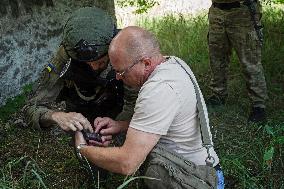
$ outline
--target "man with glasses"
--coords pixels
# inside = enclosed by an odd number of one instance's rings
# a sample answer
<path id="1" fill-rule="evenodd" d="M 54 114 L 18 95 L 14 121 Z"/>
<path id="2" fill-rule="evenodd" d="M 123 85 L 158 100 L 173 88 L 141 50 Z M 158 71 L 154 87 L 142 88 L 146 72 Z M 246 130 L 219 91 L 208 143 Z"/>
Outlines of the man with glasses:
<path id="1" fill-rule="evenodd" d="M 109 136 L 127 131 L 125 142 L 121 147 L 111 147 L 105 148 L 89 145 L 86 142 L 81 132 L 76 132 L 75 137 L 75 144 L 80 154 L 89 160 L 95 165 L 110 171 L 127 175 L 133 174 L 139 169 L 142 164 L 141 173 L 146 175 L 150 179 L 144 179 L 148 188 L 162 189 L 165 188 L 224 188 L 224 180 L 218 157 L 213 147 L 211 132 L 210 133 L 207 111 L 203 97 L 193 74 L 187 64 L 179 58 L 172 56 L 166 57 L 161 54 L 159 45 L 157 39 L 149 32 L 139 27 L 132 26 L 122 29 L 112 41 L 109 50 L 109 54 L 112 66 L 116 72 L 116 78 L 123 81 L 127 85 L 135 89 L 139 89 L 139 93 L 137 98 L 133 116 L 131 121 L 116 121 L 106 117 L 102 118 L 97 118 L 94 123 L 96 133 L 100 133 L 104 136 Z"/>
<path id="2" fill-rule="evenodd" d="M 117 32 L 116 26 L 111 17 L 102 10 L 95 7 L 82 8 L 76 11 L 70 16 L 65 25 L 63 31 L 63 39 L 57 53 L 50 63 L 45 68 L 27 104 L 24 109 L 27 115 L 27 122 L 37 128 L 49 127 L 53 125 L 57 125 L 62 129 L 66 131 L 74 131 L 86 129 L 93 133 L 93 122 L 95 118 L 105 116 L 122 121 L 131 119 L 136 98 L 137 98 L 137 92 L 124 86 L 122 82 L 115 79 L 116 75 L 109 62 L 108 51 L 109 44 Z M 110 138 L 106 139 L 102 137 L 102 143 L 109 142 Z"/>

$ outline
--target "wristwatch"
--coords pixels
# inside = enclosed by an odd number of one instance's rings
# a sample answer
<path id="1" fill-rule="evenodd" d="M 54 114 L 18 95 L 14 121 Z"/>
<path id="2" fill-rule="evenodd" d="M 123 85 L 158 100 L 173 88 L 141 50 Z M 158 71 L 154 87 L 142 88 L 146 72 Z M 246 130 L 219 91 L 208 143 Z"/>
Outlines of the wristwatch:
<path id="1" fill-rule="evenodd" d="M 82 156 L 80 152 L 81 149 L 87 146 L 87 144 L 85 143 L 81 143 L 76 147 L 76 151 L 79 158 L 82 159 Z"/>

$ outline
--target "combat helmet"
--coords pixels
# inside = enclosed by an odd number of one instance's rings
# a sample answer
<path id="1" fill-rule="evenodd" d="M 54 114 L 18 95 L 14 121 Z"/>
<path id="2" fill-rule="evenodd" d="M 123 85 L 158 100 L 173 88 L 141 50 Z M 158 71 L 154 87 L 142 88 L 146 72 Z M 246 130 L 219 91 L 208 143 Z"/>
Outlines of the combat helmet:
<path id="1" fill-rule="evenodd" d="M 107 54 L 109 45 L 112 39 L 117 32 L 116 26 L 112 18 L 104 11 L 96 7 L 85 7 L 77 10 L 69 17 L 64 27 L 63 31 L 63 35 L 62 44 L 67 54 L 73 59 L 86 62 L 89 61 L 94 61 L 99 59 Z"/>

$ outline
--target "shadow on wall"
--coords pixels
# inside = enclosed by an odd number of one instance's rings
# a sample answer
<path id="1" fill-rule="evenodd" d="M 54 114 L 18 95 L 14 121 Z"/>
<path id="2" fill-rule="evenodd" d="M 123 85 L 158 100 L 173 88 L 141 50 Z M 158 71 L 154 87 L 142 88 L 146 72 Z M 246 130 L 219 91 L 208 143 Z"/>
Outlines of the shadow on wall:
<path id="1" fill-rule="evenodd" d="M 32 13 L 34 5 L 35 6 L 43 7 L 45 4 L 47 7 L 54 6 L 54 4 L 52 0 L 2 0 L 0 8 L 0 15 L 1 17 L 6 15 L 10 13 L 13 17 L 19 17 L 21 12 Z"/>

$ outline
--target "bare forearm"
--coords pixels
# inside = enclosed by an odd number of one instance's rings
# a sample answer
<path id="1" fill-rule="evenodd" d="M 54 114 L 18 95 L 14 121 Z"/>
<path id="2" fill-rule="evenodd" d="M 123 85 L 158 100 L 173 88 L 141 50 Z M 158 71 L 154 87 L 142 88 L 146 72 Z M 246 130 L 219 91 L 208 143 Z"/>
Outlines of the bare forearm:
<path id="1" fill-rule="evenodd" d="M 111 172 L 118 173 L 126 175 L 132 172 L 130 167 L 129 164 L 129 154 L 121 147 L 109 147 L 105 148 L 101 147 L 88 146 L 81 149 L 81 154 L 84 156 L 94 164 Z"/>
<path id="2" fill-rule="evenodd" d="M 126 175 L 129 175 L 134 173 L 144 161 L 147 156 L 152 149 L 158 141 L 161 135 L 152 134 L 140 131 L 135 129 L 129 128 L 127 132 L 126 139 L 122 147 L 105 147 L 107 148 L 102 147 L 86 146 L 80 149 L 80 153 L 97 166 L 101 167 L 109 171 Z M 76 145 L 84 144 L 86 142 L 81 132 L 76 132 L 75 137 Z"/>

